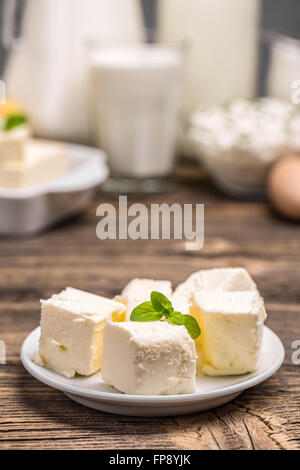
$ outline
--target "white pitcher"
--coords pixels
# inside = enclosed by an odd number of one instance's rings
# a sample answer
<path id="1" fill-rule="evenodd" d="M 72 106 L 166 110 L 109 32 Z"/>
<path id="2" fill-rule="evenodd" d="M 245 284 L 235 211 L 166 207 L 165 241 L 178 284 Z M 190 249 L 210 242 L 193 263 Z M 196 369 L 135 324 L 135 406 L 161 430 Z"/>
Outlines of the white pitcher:
<path id="1" fill-rule="evenodd" d="M 142 16 L 138 0 L 27 0 L 23 20 L 23 33 L 24 43 L 22 49 L 12 50 L 5 75 L 8 95 L 22 103 L 31 115 L 34 132 L 39 136 L 83 142 L 88 141 L 87 96 L 87 85 L 86 81 L 87 71 L 86 43 L 89 38 L 101 40 L 104 44 L 113 41 L 133 43 L 141 41 L 143 36 Z"/>

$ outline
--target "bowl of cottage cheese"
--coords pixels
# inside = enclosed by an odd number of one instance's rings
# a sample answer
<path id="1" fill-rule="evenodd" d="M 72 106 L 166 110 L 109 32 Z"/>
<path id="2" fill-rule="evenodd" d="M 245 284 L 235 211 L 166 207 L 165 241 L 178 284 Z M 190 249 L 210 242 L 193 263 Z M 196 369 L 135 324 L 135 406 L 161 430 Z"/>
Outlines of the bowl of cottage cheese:
<path id="1" fill-rule="evenodd" d="M 192 114 L 188 136 L 195 156 L 204 166 L 215 182 L 217 186 L 231 195 L 242 197 L 265 195 L 266 180 L 269 170 L 275 160 L 291 152 L 295 153 L 300 152 L 300 108 L 288 102 L 269 97 L 254 100 L 238 99 L 230 101 L 220 106 L 210 106 L 202 105 Z"/>

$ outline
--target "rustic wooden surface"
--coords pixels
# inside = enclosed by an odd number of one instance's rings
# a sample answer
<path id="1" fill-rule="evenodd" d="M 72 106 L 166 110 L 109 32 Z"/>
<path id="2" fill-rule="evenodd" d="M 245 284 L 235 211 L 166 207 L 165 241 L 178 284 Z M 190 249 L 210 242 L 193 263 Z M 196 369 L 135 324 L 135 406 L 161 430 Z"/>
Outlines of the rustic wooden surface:
<path id="1" fill-rule="evenodd" d="M 293 365 L 291 343 L 300 337 L 300 226 L 277 218 L 266 203 L 250 203 L 233 201 L 219 194 L 204 178 L 192 183 L 181 183 L 175 192 L 164 196 L 138 198 L 142 203 L 158 202 L 205 203 L 205 246 L 201 252 L 186 252 L 182 241 L 99 241 L 96 237 L 96 206 L 109 197 L 99 194 L 96 201 L 81 217 L 38 237 L 23 239 L 0 239 L 0 339 L 7 343 L 7 365 L 0 365 L 0 449 L 128 449 L 133 448 L 178 449 L 300 449 L 300 366 Z M 267 324 L 280 336 L 285 346 L 286 354 L 284 365 L 278 373 L 264 383 L 245 392 L 230 404 L 210 411 L 181 417 L 159 418 L 136 418 L 106 414 L 85 408 L 73 402 L 61 393 L 43 385 L 26 373 L 20 362 L 20 346 L 25 337 L 39 323 L 39 299 L 50 295 L 68 285 L 112 297 L 134 276 L 171 279 L 175 286 L 192 272 L 205 267 L 245 266 L 256 280 L 266 301 L 268 316 Z"/>

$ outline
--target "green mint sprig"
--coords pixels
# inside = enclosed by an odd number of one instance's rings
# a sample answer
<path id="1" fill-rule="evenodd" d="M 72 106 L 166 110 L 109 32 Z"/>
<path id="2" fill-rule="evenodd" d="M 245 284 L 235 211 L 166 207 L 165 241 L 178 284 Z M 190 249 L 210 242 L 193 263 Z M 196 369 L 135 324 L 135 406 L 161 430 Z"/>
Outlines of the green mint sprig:
<path id="1" fill-rule="evenodd" d="M 144 302 L 133 309 L 130 318 L 131 321 L 135 321 L 142 322 L 163 320 L 164 319 L 170 323 L 176 325 L 184 325 L 192 339 L 196 339 L 201 333 L 201 331 L 197 321 L 192 315 L 185 315 L 177 311 L 174 311 L 171 301 L 160 292 L 153 291 L 151 294 L 151 301 Z"/>
<path id="2" fill-rule="evenodd" d="M 4 126 L 3 130 L 7 132 L 19 126 L 27 123 L 28 121 L 28 119 L 26 115 L 22 114 L 15 114 L 8 116 L 4 125 Z"/>

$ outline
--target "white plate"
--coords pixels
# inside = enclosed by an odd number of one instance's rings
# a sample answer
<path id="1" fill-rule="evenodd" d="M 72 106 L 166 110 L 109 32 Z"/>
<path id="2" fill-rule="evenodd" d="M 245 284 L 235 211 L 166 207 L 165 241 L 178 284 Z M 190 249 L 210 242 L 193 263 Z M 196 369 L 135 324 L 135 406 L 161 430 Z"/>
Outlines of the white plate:
<path id="1" fill-rule="evenodd" d="M 88 147 L 70 144 L 65 144 L 70 167 L 66 174 L 50 182 L 28 188 L 12 189 L 0 188 L 0 234 L 5 235 L 11 234 L 18 235 L 32 234 L 43 230 L 83 210 L 92 199 L 98 186 L 107 179 L 109 172 L 106 163 L 106 156 L 102 151 Z"/>
<path id="2" fill-rule="evenodd" d="M 103 381 L 100 372 L 90 377 L 78 377 L 69 379 L 34 363 L 31 359 L 38 348 L 38 342 L 40 334 L 40 328 L 35 329 L 24 341 L 21 351 L 21 360 L 26 370 L 39 381 L 63 392 L 73 400 L 88 407 L 107 412 L 131 416 L 166 416 L 187 414 L 209 409 L 222 405 L 232 400 L 244 390 L 262 382 L 274 374 L 280 367 L 284 359 L 284 348 L 280 340 L 274 332 L 267 327 L 264 327 L 263 345 L 260 364 L 256 372 L 241 376 L 214 377 L 202 376 L 197 378 L 197 385 L 195 394 L 156 396 L 148 396 L 126 395 L 107 385 Z"/>

